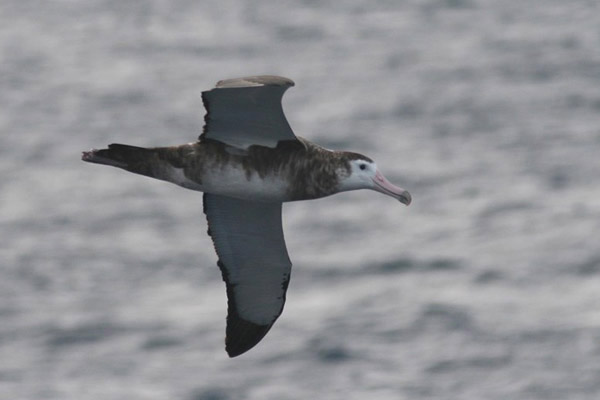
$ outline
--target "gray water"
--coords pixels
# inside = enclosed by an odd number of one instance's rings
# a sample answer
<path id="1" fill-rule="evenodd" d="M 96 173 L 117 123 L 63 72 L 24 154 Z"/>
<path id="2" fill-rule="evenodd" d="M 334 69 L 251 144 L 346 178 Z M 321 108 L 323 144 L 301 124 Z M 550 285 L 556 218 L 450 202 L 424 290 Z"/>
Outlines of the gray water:
<path id="1" fill-rule="evenodd" d="M 2 0 L 0 18 L 0 399 L 27 399 L 598 399 L 600 388 L 600 4 L 595 0 L 494 1 L 490 0 L 322 1 L 40 1 Z M 328 147 L 358 151 L 373 157 L 390 180 L 410 190 L 415 202 L 408 208 L 376 192 L 356 192 L 284 206 L 285 235 L 294 267 L 285 311 L 268 336 L 251 352 L 229 360 L 223 348 L 226 299 L 198 193 L 122 171 L 80 162 L 80 151 L 116 142 L 145 146 L 190 143 L 200 134 L 204 114 L 200 94 L 220 79 L 264 73 L 285 75 L 297 81 L 284 97 L 284 108 L 296 133 Z"/>

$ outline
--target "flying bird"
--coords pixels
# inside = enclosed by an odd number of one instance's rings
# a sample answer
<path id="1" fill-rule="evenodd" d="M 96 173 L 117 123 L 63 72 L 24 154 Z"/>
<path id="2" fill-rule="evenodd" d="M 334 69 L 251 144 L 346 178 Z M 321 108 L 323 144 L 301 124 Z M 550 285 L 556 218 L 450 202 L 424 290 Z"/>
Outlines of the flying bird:
<path id="1" fill-rule="evenodd" d="M 409 192 L 389 182 L 369 157 L 353 152 L 329 150 L 295 135 L 286 120 L 281 103 L 284 92 L 295 83 L 291 79 L 275 76 L 254 76 L 219 81 L 214 89 L 201 93 L 206 112 L 204 129 L 197 142 L 169 147 L 145 148 L 121 144 L 111 144 L 105 149 L 83 152 L 82 161 L 117 167 L 135 173 L 174 183 L 185 188 L 203 192 L 203 204 L 208 223 L 208 233 L 213 241 L 223 279 L 226 285 L 228 304 L 225 347 L 229 357 L 238 356 L 255 346 L 269 331 L 283 310 L 292 266 L 287 251 L 282 228 L 282 202 L 322 198 L 339 192 L 361 189 L 371 189 L 392 197 L 407 205 L 412 201 Z"/>

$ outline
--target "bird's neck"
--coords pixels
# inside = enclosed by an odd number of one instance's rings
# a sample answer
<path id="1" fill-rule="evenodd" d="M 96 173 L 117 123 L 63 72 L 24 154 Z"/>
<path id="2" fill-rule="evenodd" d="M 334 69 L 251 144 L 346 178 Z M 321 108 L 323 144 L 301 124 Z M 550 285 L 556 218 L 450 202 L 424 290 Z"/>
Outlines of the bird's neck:
<path id="1" fill-rule="evenodd" d="M 288 175 L 290 184 L 289 191 L 291 200 L 299 200 L 314 199 L 328 196 L 337 193 L 339 190 L 340 179 L 349 174 L 349 165 L 344 157 L 344 152 L 332 151 L 302 139 L 301 140 L 306 150 L 298 153 L 296 158 L 288 170 Z"/>

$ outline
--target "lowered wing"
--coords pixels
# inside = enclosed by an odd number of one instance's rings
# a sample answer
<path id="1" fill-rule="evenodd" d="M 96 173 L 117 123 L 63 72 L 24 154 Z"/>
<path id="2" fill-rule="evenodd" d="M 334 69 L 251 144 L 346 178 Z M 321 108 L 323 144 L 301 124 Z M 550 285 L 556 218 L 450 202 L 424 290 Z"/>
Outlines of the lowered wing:
<path id="1" fill-rule="evenodd" d="M 204 194 L 204 211 L 207 217 L 210 235 L 212 239 L 219 259 L 218 264 L 227 287 L 228 311 L 226 333 L 226 350 L 230 357 L 238 356 L 255 346 L 268 332 L 283 310 L 291 271 L 291 263 L 289 259 L 283 235 L 281 214 L 282 204 L 258 202 L 211 194 Z"/>

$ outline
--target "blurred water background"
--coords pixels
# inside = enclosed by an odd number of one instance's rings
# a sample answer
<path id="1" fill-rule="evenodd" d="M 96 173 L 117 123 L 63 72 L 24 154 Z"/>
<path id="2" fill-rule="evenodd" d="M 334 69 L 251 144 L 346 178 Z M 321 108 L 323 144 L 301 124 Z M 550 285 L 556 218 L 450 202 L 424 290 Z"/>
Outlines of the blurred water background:
<path id="1" fill-rule="evenodd" d="M 600 4 L 593 0 L 562 0 L 244 1 L 141 0 L 43 1 L 2 0 L 0 18 L 0 398 L 5 399 L 563 399 L 598 399 L 600 388 Z M 372 156 L 390 180 L 410 190 L 415 202 L 408 208 L 376 192 L 347 193 L 316 201 L 287 204 L 284 209 L 286 239 L 294 267 L 285 311 L 265 340 L 244 356 L 229 360 L 223 348 L 226 298 L 201 206 L 201 194 L 118 170 L 80 162 L 80 151 L 118 141 L 147 147 L 191 142 L 200 134 L 204 114 L 200 93 L 221 79 L 254 74 L 281 74 L 297 81 L 283 100 L 288 119 L 297 134 L 331 148 L 353 150 Z"/>

